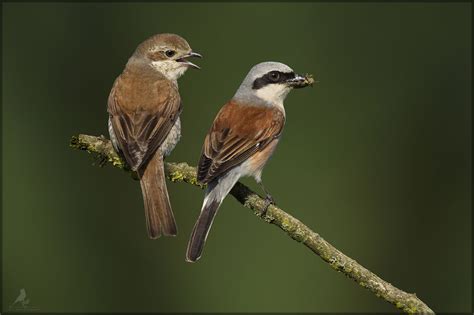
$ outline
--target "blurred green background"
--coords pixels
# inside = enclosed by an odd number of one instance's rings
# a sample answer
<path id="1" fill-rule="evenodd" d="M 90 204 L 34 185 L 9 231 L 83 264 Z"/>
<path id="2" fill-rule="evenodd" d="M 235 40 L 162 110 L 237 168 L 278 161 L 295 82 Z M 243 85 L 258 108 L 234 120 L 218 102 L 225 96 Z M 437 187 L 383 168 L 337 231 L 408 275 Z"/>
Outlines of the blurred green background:
<path id="1" fill-rule="evenodd" d="M 285 62 L 297 71 L 314 73 L 320 82 L 314 88 L 295 91 L 286 99 L 287 123 L 282 141 L 262 177 L 280 206 L 313 228 L 335 246 L 388 281 L 409 292 L 414 292 L 437 312 L 467 312 L 471 310 L 471 80 L 471 3 L 424 3 L 267 3 L 15 4 L 3 4 L 2 28 L 3 42 L 3 160 L 3 308 L 4 312 L 25 287 L 31 306 L 43 312 L 213 312 L 390 312 L 396 309 L 334 271 L 319 258 L 274 226 L 265 224 L 231 198 L 226 199 L 212 229 L 203 257 L 196 265 L 185 263 L 184 256 L 189 233 L 200 209 L 204 192 L 190 185 L 168 183 L 169 190 L 180 233 L 178 237 L 151 241 L 147 239 L 139 184 L 111 166 L 101 169 L 91 166 L 91 156 L 67 148 L 70 136 L 80 133 L 107 135 L 106 102 L 112 83 L 137 45 L 153 33 L 172 32 L 182 35 L 205 58 L 197 61 L 203 71 L 188 71 L 179 83 L 184 105 L 183 138 L 169 160 L 197 163 L 204 137 L 217 111 L 233 94 L 252 65 L 268 60 Z M 250 186 L 259 189 L 253 180 L 245 179 Z"/>

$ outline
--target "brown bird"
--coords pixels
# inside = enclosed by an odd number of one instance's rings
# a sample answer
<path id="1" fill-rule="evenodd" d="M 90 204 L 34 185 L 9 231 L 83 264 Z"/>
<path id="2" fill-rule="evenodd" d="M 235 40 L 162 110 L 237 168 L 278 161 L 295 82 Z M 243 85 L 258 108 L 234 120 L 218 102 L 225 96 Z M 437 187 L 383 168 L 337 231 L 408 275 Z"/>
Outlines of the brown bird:
<path id="1" fill-rule="evenodd" d="M 197 53 L 193 52 L 186 40 L 176 34 L 157 34 L 146 40 L 138 46 L 126 65 L 124 70 L 115 81 L 108 99 L 108 111 L 109 115 L 108 128 L 114 148 L 126 161 L 133 171 L 136 171 L 139 177 L 143 196 L 147 230 L 150 238 L 155 239 L 162 235 L 173 236 L 177 235 L 177 229 L 169 198 L 165 181 L 164 166 L 164 158 L 170 154 L 180 138 L 181 129 L 179 116 L 182 110 L 182 104 L 178 89 L 177 79 L 184 74 L 189 67 L 200 69 L 185 58 L 192 57 L 202 57 Z"/>
<path id="2" fill-rule="evenodd" d="M 253 176 L 263 189 L 266 195 L 267 207 L 274 200 L 262 184 L 261 176 L 263 168 L 275 149 L 282 133 L 285 121 L 285 113 L 283 102 L 289 92 L 294 88 L 301 88 L 312 84 L 314 80 L 310 77 L 296 74 L 291 68 L 284 64 L 276 62 L 265 62 L 256 65 L 250 71 L 231 100 L 221 109 L 205 139 L 198 167 L 197 177 L 200 182 L 207 184 L 204 201 L 197 221 L 192 232 L 189 242 L 186 257 L 187 262 L 194 262 L 200 258 L 208 233 L 218 209 L 223 200 L 238 180 L 244 176 Z"/>

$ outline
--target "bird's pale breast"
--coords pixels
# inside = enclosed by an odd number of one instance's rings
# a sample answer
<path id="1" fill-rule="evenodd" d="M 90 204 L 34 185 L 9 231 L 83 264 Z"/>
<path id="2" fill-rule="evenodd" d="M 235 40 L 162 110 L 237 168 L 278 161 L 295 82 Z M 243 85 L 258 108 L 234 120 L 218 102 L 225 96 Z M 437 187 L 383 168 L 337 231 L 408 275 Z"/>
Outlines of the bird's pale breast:
<path id="1" fill-rule="evenodd" d="M 247 171 L 259 182 L 261 179 L 261 174 L 265 165 L 274 152 L 279 141 L 278 137 L 270 143 L 261 151 L 257 151 L 254 155 L 250 157 L 246 163 Z"/>

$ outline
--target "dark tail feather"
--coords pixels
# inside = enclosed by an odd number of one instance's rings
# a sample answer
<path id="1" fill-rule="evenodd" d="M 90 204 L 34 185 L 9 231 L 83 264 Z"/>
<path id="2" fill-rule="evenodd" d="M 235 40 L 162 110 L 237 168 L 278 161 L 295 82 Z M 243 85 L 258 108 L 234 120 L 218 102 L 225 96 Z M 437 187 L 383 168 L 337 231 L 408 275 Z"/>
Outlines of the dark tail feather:
<path id="1" fill-rule="evenodd" d="M 163 160 L 160 154 L 156 153 L 154 157 L 150 160 L 145 169 L 140 172 L 140 181 L 144 202 L 146 222 L 148 234 L 151 239 L 159 238 L 162 234 L 166 236 L 175 236 L 177 233 L 177 228 L 176 224 L 170 203 L 165 180 L 164 165 Z"/>
<path id="2" fill-rule="evenodd" d="M 195 262 L 201 257 L 208 233 L 221 202 L 216 200 L 210 200 L 204 204 L 202 210 L 196 223 L 194 227 L 189 241 L 186 256 L 186 261 L 191 262 Z"/>

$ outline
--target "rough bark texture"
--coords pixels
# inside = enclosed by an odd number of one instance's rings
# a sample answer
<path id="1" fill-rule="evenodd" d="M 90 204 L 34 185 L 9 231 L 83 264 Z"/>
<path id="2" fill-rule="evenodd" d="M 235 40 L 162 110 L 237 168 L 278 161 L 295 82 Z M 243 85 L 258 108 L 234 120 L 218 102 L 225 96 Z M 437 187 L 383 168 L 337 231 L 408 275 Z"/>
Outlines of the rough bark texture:
<path id="1" fill-rule="evenodd" d="M 238 182 L 230 192 L 241 204 L 253 211 L 258 216 L 265 221 L 279 227 L 295 240 L 302 243 L 325 261 L 334 269 L 342 273 L 356 282 L 361 286 L 369 290 L 379 297 L 394 305 L 405 313 L 415 314 L 434 314 L 432 310 L 413 293 L 404 292 L 379 277 L 355 261 L 338 250 L 303 223 L 276 206 L 270 205 L 265 215 L 262 214 L 266 201 L 246 186 Z M 84 150 L 95 155 L 100 167 L 108 163 L 118 168 L 130 172 L 130 170 L 124 161 L 115 152 L 109 140 L 101 136 L 82 135 L 71 137 L 70 146 L 76 149 Z M 202 188 L 205 187 L 196 181 L 196 168 L 184 163 L 165 163 L 167 178 L 174 182 L 185 182 Z"/>

